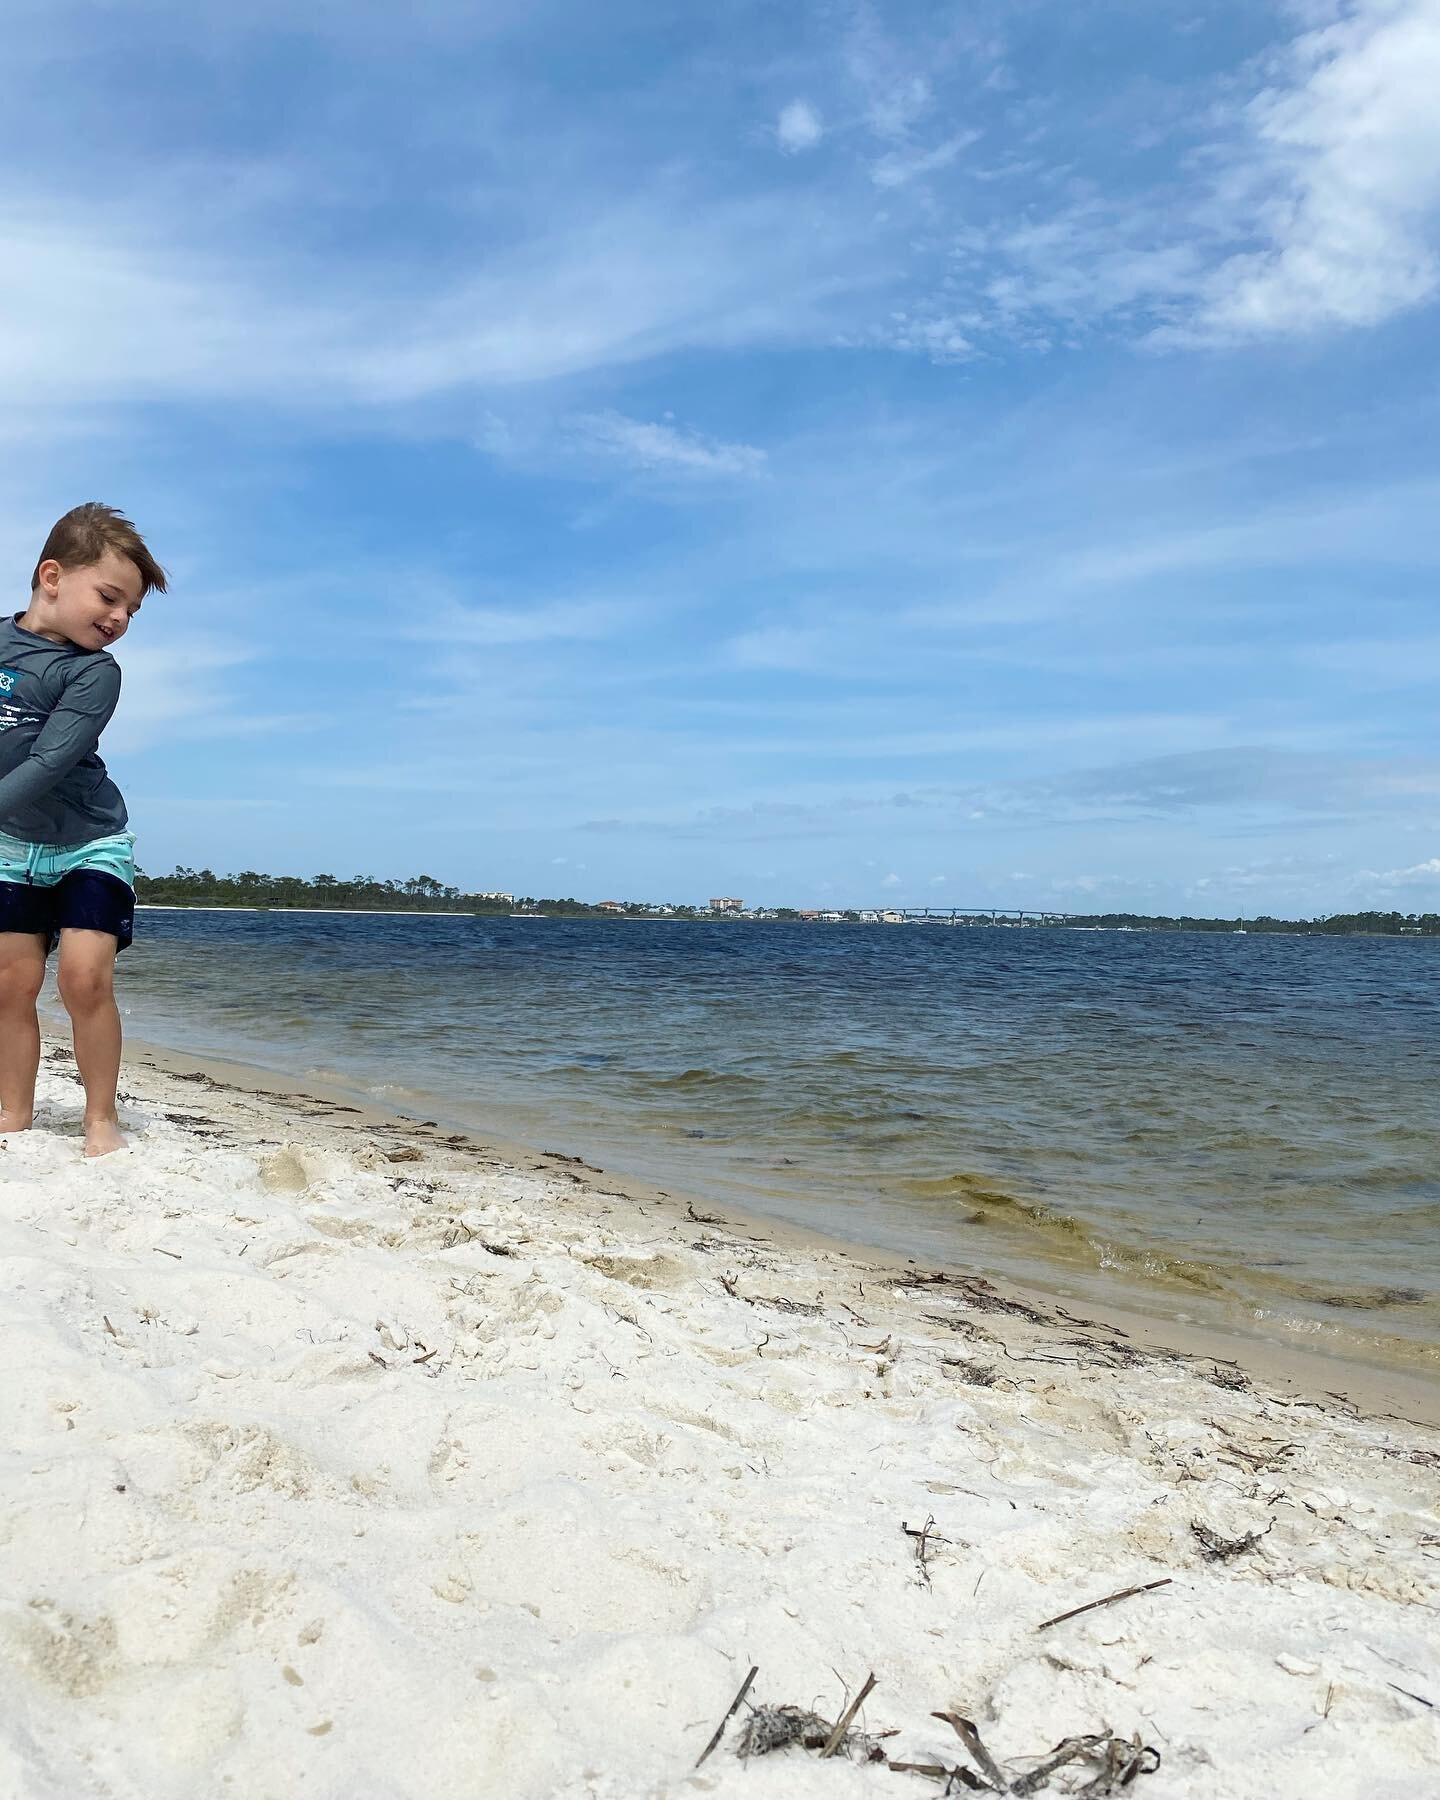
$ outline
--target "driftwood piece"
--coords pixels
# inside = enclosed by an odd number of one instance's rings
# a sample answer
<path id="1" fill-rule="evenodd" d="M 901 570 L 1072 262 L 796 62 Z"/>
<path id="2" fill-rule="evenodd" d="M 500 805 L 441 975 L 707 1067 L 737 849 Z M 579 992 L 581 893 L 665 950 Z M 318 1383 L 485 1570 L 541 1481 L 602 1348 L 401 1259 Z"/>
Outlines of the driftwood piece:
<path id="1" fill-rule="evenodd" d="M 871 1671 L 857 1694 L 839 1718 L 820 1752 L 822 1760 L 832 1757 L 843 1744 L 849 1727 L 860 1707 L 876 1684 L 876 1676 Z"/>
<path id="2" fill-rule="evenodd" d="M 972 1721 L 957 1713 L 943 1711 L 932 1714 L 952 1726 L 993 1791 L 1004 1793 L 1009 1792 L 1009 1783 L 981 1739 L 978 1729 Z"/>
<path id="3" fill-rule="evenodd" d="M 1124 1599 L 1171 1584 L 1172 1578 L 1166 1577 L 1155 1581 L 1126 1588 L 1065 1612 L 1043 1622 L 1035 1628 L 1038 1632 L 1096 1609 L 1104 1607 Z"/>
<path id="4" fill-rule="evenodd" d="M 1049 1775 L 1102 1744 L 1108 1747 L 1107 1734 L 1099 1733 L 1068 1738 L 1058 1745 L 1032 1769 L 1011 1783 L 1010 1793 L 1017 1796 L 1027 1796 L 1035 1793 L 1048 1784 Z"/>
<path id="5" fill-rule="evenodd" d="M 730 1720 L 743 1702 L 758 1673 L 758 1664 L 751 1667 L 746 1677 L 712 1736 L 695 1764 L 697 1768 L 704 1763 L 719 1743 Z"/>

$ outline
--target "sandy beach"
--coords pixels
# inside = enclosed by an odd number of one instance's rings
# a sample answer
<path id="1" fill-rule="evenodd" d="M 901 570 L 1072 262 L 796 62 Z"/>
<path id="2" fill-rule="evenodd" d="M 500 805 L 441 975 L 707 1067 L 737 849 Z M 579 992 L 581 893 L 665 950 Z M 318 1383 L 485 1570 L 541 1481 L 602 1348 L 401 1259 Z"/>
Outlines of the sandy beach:
<path id="1" fill-rule="evenodd" d="M 93 1164 L 80 1157 L 79 1090 L 68 1053 L 47 1045 L 36 1130 L 0 1141 L 0 1794 L 31 1800 L 323 1796 L 923 1796 L 968 1788 L 1170 1796 L 1399 1800 L 1432 1791 L 1439 1768 L 1440 1441 L 1433 1393 L 1342 1383 L 1323 1362 L 1280 1369 L 1112 1318 L 1096 1322 L 964 1273 L 905 1267 L 646 1194 L 554 1152 L 520 1157 L 452 1133 L 152 1060 L 126 1067 L 121 1114 L 133 1148 Z M 758 1671 L 711 1754 L 699 1761 L 752 1668 Z M 1046 1776 L 1048 1756 L 1071 1739 L 1091 1739 Z"/>

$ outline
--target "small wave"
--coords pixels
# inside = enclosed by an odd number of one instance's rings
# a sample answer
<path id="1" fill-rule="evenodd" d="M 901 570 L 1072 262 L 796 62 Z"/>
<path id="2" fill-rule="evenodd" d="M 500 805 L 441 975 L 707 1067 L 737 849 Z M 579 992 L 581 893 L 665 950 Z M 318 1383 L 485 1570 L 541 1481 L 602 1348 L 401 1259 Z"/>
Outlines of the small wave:
<path id="1" fill-rule="evenodd" d="M 995 1187 L 989 1177 L 961 1171 L 939 1177 L 910 1179 L 899 1184 L 902 1191 L 921 1198 L 961 1196 L 976 1202 L 987 1202 L 999 1206 L 1024 1206 L 1016 1197 Z"/>
<path id="2" fill-rule="evenodd" d="M 1158 1280 L 1177 1282 L 1194 1291 L 1215 1295 L 1234 1293 L 1233 1282 L 1222 1267 L 1193 1259 L 1166 1256 L 1157 1252 L 1109 1242 L 1093 1243 L 1099 1268 L 1132 1275 L 1139 1274 Z"/>
<path id="3" fill-rule="evenodd" d="M 652 1071 L 629 1071 L 629 1079 L 635 1084 L 663 1091 L 706 1089 L 750 1088 L 757 1085 L 755 1078 L 734 1073 L 699 1067 L 693 1067 L 677 1073 L 665 1074 Z"/>

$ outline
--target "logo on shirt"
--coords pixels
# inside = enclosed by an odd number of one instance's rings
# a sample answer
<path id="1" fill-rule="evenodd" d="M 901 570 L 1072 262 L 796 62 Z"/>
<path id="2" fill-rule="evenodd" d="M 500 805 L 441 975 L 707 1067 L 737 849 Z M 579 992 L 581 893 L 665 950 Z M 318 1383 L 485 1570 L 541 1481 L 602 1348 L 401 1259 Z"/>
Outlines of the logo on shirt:
<path id="1" fill-rule="evenodd" d="M 20 672 L 0 668 L 0 698 L 8 698 L 12 696 L 20 679 Z"/>

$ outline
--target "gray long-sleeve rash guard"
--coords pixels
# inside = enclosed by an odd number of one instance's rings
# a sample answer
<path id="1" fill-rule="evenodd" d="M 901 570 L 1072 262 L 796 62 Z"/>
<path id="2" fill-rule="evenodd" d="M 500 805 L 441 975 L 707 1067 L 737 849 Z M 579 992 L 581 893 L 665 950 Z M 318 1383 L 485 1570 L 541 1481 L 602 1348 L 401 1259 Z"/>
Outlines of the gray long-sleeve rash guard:
<path id="1" fill-rule="evenodd" d="M 25 841 L 70 847 L 123 831 L 129 817 L 123 800 L 96 751 L 100 735 L 115 710 L 121 687 L 120 667 L 106 651 L 87 652 L 70 643 L 57 643 L 21 628 L 13 616 L 0 620 L 0 831 Z"/>

